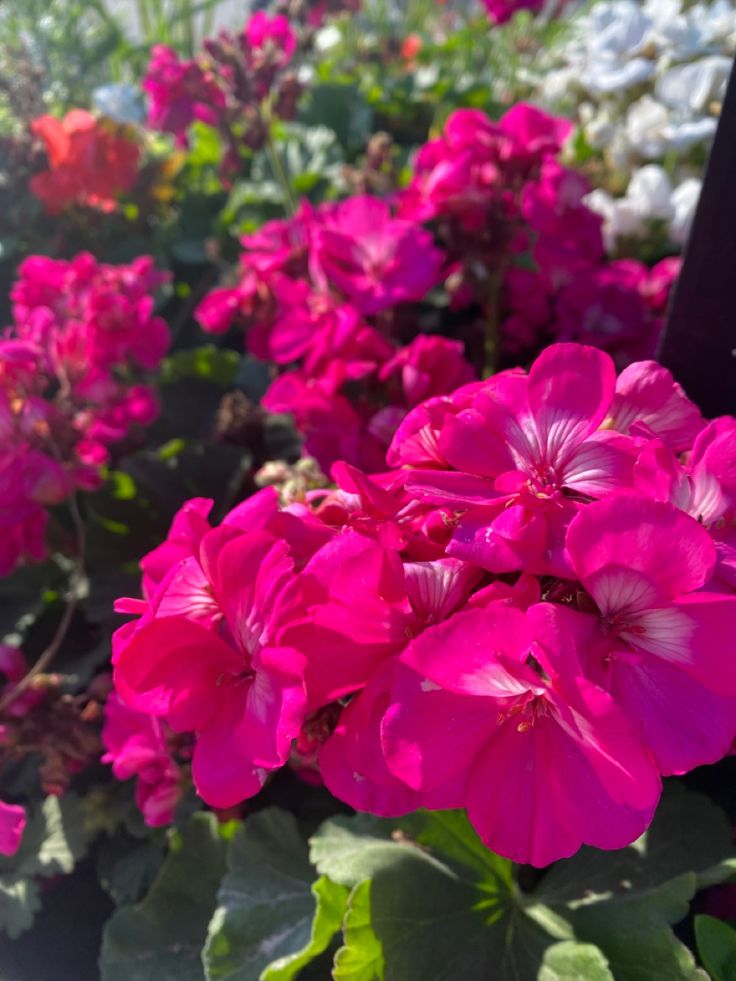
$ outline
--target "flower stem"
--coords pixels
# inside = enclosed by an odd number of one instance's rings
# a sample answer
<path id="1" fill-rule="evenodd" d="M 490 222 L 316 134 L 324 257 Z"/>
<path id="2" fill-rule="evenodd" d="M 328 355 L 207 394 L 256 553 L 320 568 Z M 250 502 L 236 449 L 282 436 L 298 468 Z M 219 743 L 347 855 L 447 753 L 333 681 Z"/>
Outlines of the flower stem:
<path id="1" fill-rule="evenodd" d="M 76 493 L 69 498 L 69 509 L 76 532 L 77 546 L 77 554 L 75 564 L 70 576 L 70 587 L 65 609 L 51 641 L 24 677 L 0 699 L 0 714 L 27 690 L 35 678 L 46 670 L 58 653 L 70 627 L 80 599 L 84 580 L 84 556 L 86 545 L 86 529 L 80 513 Z"/>
<path id="2" fill-rule="evenodd" d="M 269 120 L 266 148 L 274 175 L 282 189 L 284 194 L 284 206 L 288 217 L 293 216 L 297 209 L 297 202 L 295 198 L 286 172 L 277 149 L 273 136 L 272 127 Z"/>

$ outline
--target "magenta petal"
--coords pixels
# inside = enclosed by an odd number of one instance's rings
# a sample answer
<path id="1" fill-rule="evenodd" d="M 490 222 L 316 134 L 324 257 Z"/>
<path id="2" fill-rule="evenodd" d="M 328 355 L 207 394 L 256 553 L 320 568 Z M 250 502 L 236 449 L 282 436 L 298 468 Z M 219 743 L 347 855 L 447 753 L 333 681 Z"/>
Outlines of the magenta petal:
<path id="1" fill-rule="evenodd" d="M 564 486 L 580 494 L 592 497 L 603 497 L 615 490 L 632 487 L 634 466 L 636 451 L 634 442 L 626 437 L 610 432 L 597 432 L 588 437 L 583 444 L 575 446 L 570 453 L 564 455 L 564 461 L 561 465 L 562 473 L 560 479 Z"/>
<path id="2" fill-rule="evenodd" d="M 462 605 L 468 598 L 472 589 L 482 577 L 482 572 L 473 566 L 452 557 L 433 561 L 404 563 L 404 584 L 413 609 L 421 621 L 429 624 L 441 621 Z"/>
<path id="3" fill-rule="evenodd" d="M 503 724 L 475 760 L 468 778 L 467 806 L 468 816 L 483 842 L 495 852 L 514 861 L 542 867 L 556 860 L 573 854 L 582 844 L 577 828 L 568 828 L 564 822 L 567 806 L 561 808 L 550 784 L 556 769 L 565 759 L 565 753 L 558 758 L 561 739 L 568 743 L 553 722 L 542 725 L 536 725 L 527 733 L 519 734 L 513 724 Z M 571 785 L 567 793 L 577 793 Z"/>
<path id="4" fill-rule="evenodd" d="M 213 589 L 218 597 L 231 632 L 244 651 L 252 654 L 273 635 L 275 623 L 286 618 L 290 588 L 294 582 L 293 563 L 287 543 L 265 532 L 254 532 L 250 534 L 242 534 L 223 545 L 217 557 L 216 570 L 212 580 Z"/>
<path id="5" fill-rule="evenodd" d="M 115 686 L 119 694 L 130 706 L 153 715 L 166 716 L 172 727 L 181 731 L 195 730 L 204 726 L 215 711 L 219 700 L 218 677 L 224 673 L 239 673 L 244 666 L 242 657 L 210 631 L 183 617 L 169 617 L 146 624 L 134 633 L 120 654 L 114 673 Z"/>
<path id="6" fill-rule="evenodd" d="M 468 780 L 468 815 L 483 841 L 495 851 L 517 862 L 525 862 L 540 867 L 572 854 L 584 843 L 593 843 L 602 848 L 621 848 L 640 835 L 651 819 L 658 796 L 655 769 L 650 765 L 648 780 L 655 792 L 649 807 L 637 809 L 625 800 L 615 800 L 600 781 L 590 752 L 575 738 L 571 738 L 552 717 L 540 719 L 529 731 L 520 733 L 511 720 L 505 724 L 476 760 Z M 641 759 L 646 759 L 640 746 Z"/>
<path id="7" fill-rule="evenodd" d="M 637 810 L 653 810 L 662 789 L 657 769 L 637 730 L 608 693 L 583 678 L 561 678 L 555 688 L 555 720 L 566 735 L 576 741 L 582 753 L 592 768 L 602 788 L 614 803 L 625 804 Z"/>
<path id="8" fill-rule="evenodd" d="M 496 731 L 499 701 L 491 698 L 476 698 L 445 691 L 405 668 L 398 676 L 392 690 L 392 703 L 385 714 L 381 727 L 381 739 L 388 768 L 399 779 L 416 790 L 433 791 L 463 776 L 472 760 Z"/>
<path id="9" fill-rule="evenodd" d="M 338 726 L 322 748 L 319 759 L 320 770 L 327 788 L 337 797 L 357 809 L 387 817 L 399 816 L 422 806 L 422 795 L 394 776 L 388 768 L 383 754 L 380 732 L 382 718 L 390 703 L 390 685 L 395 666 L 391 665 L 387 669 L 381 670 L 343 711 Z"/>
<path id="10" fill-rule="evenodd" d="M 407 478 L 406 490 L 420 500 L 440 505 L 449 504 L 469 507 L 498 503 L 501 507 L 508 498 L 498 493 L 492 480 L 452 471 L 416 470 Z"/>
<path id="11" fill-rule="evenodd" d="M 598 349 L 577 344 L 557 344 L 545 349 L 535 361 L 529 373 L 528 392 L 529 406 L 534 418 L 544 456 L 549 462 L 559 460 L 571 444 L 581 442 L 598 428 L 610 408 L 615 390 L 616 374 L 611 357 Z"/>
<path id="12" fill-rule="evenodd" d="M 614 656 L 610 665 L 609 687 L 613 696 L 632 718 L 640 723 L 644 740 L 650 748 L 663 775 L 682 774 L 698 766 L 715 762 L 727 753 L 736 735 L 736 699 L 725 697 L 706 688 L 685 671 L 658 658 L 642 658 L 636 662 L 625 657 L 618 659 Z"/>
<path id="13" fill-rule="evenodd" d="M 304 658 L 298 651 L 288 648 L 265 648 L 252 660 L 256 675 L 248 685 L 241 719 L 236 723 L 232 737 L 236 746 L 258 766 L 272 768 L 282 765 L 286 760 L 293 740 L 298 734 L 304 718 L 306 698 L 302 677 Z"/>
<path id="14" fill-rule="evenodd" d="M 622 632 L 620 636 L 633 646 L 679 666 L 696 678 L 705 686 L 724 695 L 736 695 L 736 659 L 724 648 L 736 634 L 736 596 L 713 593 L 701 592 L 679 598 L 669 606 L 645 611 L 638 615 L 632 630 Z"/>
<path id="15" fill-rule="evenodd" d="M 0 854 L 7 856 L 13 855 L 19 848 L 26 824 L 26 816 L 24 808 L 19 805 L 13 805 L 0 801 Z"/>
<path id="16" fill-rule="evenodd" d="M 638 582 L 647 580 L 648 595 L 630 609 L 642 609 L 657 599 L 662 602 L 699 588 L 710 578 L 715 562 L 715 548 L 706 530 L 692 518 L 668 504 L 624 494 L 595 502 L 580 510 L 569 526 L 566 541 L 567 552 L 575 572 L 591 593 L 604 614 L 621 611 L 617 591 L 626 591 L 624 582 L 629 570 Z M 615 591 L 611 591 L 607 579 L 608 573 L 615 573 Z"/>
<path id="17" fill-rule="evenodd" d="M 443 426 L 439 440 L 439 452 L 454 469 L 479 476 L 493 478 L 504 472 L 515 469 L 515 463 L 505 439 L 499 434 L 489 427 L 487 419 L 475 409 L 471 408 L 462 411 L 456 417 L 448 416 Z"/>
<path id="18" fill-rule="evenodd" d="M 500 698 L 514 697 L 536 687 L 537 677 L 523 666 L 531 645 L 531 637 L 525 616 L 521 611 L 504 603 L 496 603 L 483 608 L 457 613 L 444 622 L 429 628 L 411 642 L 401 656 L 401 661 L 432 682 L 446 690 L 465 695 Z M 514 664 L 514 674 L 509 674 L 506 659 Z"/>
<path id="19" fill-rule="evenodd" d="M 251 761 L 234 752 L 228 741 L 231 731 L 229 725 L 218 722 L 199 735 L 192 759 L 192 775 L 197 792 L 208 805 L 218 808 L 229 808 L 258 793 L 266 779 L 267 772 L 254 766 Z"/>

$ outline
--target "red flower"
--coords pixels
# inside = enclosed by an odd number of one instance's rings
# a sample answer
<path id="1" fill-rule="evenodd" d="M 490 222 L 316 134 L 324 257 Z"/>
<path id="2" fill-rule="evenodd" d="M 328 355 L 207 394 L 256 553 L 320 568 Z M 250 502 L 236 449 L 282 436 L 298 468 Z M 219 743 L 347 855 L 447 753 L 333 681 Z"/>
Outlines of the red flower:
<path id="1" fill-rule="evenodd" d="M 72 203 L 82 204 L 104 212 L 112 212 L 116 207 L 116 197 L 130 189 L 136 180 L 140 149 L 136 143 L 121 134 L 109 122 L 99 120 L 86 110 L 71 110 L 62 121 L 47 114 L 36 119 L 31 124 L 32 132 L 45 142 L 50 169 L 35 176 L 30 180 L 30 189 L 43 203 L 48 213 L 57 214 Z"/>

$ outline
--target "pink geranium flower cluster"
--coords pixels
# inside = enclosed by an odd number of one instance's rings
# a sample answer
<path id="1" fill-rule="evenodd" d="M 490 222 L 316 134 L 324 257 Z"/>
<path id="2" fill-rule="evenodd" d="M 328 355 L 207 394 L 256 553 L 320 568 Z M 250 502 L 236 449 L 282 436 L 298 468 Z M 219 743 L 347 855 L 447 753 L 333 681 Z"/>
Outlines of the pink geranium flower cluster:
<path id="1" fill-rule="evenodd" d="M 242 148 L 259 149 L 264 145 L 267 135 L 267 124 L 263 103 L 269 99 L 269 112 L 273 111 L 282 118 L 292 118 L 301 88 L 294 73 L 286 70 L 297 48 L 297 36 L 288 19 L 282 14 L 272 16 L 260 11 L 251 16 L 238 35 L 223 30 L 218 37 L 205 40 L 203 51 L 194 59 L 184 60 L 166 45 L 155 45 L 142 86 L 150 98 L 148 124 L 151 128 L 174 134 L 178 145 L 187 146 L 189 127 L 197 120 L 217 129 L 226 148 L 220 165 L 224 180 L 237 170 Z"/>
<path id="2" fill-rule="evenodd" d="M 84 253 L 69 261 L 32 256 L 19 266 L 19 277 L 12 289 L 13 323 L 0 337 L 0 576 L 9 573 L 19 562 L 43 558 L 46 507 L 63 501 L 75 488 L 90 489 L 100 484 L 100 467 L 109 460 L 109 445 L 124 439 L 133 425 L 148 425 L 157 413 L 157 402 L 149 385 L 129 383 L 130 370 L 155 370 L 169 346 L 169 332 L 164 320 L 153 315 L 153 293 L 167 278 L 148 257 L 140 257 L 128 265 L 105 265 Z"/>
<path id="3" fill-rule="evenodd" d="M 600 219 L 584 202 L 591 187 L 584 176 L 556 159 L 573 126 L 569 121 L 551 116 L 530 105 L 516 104 L 496 123 L 478 110 L 458 110 L 449 117 L 442 135 L 424 145 L 416 156 L 413 179 L 400 197 L 400 216 L 431 224 L 454 269 L 448 283 L 454 308 L 477 309 L 482 326 L 500 324 L 495 363 L 515 363 L 536 353 L 545 344 L 557 340 L 581 341 L 609 351 L 621 366 L 635 359 L 652 356 L 661 327 L 668 291 L 679 269 L 679 260 L 667 259 L 651 270 L 636 260 L 609 261 L 605 258 Z"/>
<path id="4" fill-rule="evenodd" d="M 459 342 L 444 337 L 419 334 L 407 345 L 397 348 L 396 339 L 404 333 L 417 334 L 412 309 L 443 277 L 444 258 L 429 232 L 417 223 L 396 217 L 388 201 L 361 194 L 340 203 L 326 203 L 315 209 L 304 203 L 293 220 L 268 222 L 256 233 L 242 238 L 241 281 L 235 286 L 212 291 L 195 313 L 204 330 L 220 334 L 236 322 L 247 329 L 247 347 L 258 357 L 289 369 L 272 383 L 262 403 L 271 411 L 292 413 L 305 439 L 305 449 L 326 468 L 339 459 L 370 469 L 382 468 L 389 440 L 405 411 L 429 396 L 444 394 L 475 376 Z"/>
<path id="5" fill-rule="evenodd" d="M 497 24 L 507 23 L 518 11 L 527 10 L 533 13 L 537 13 L 547 7 L 550 15 L 558 13 L 567 0 L 482 0 L 482 4 L 486 9 L 490 18 Z"/>
<path id="6" fill-rule="evenodd" d="M 193 500 L 178 514 L 167 541 L 143 560 L 144 600 L 121 600 L 119 610 L 139 615 L 114 638 L 115 686 L 130 707 L 194 737 L 193 776 L 199 794 L 213 807 L 228 807 L 258 792 L 270 773 L 291 759 L 301 772 L 315 759 L 327 788 L 357 809 L 391 817 L 423 807 L 465 809 L 485 844 L 502 855 L 539 866 L 575 852 L 584 843 L 602 848 L 621 848 L 644 832 L 656 808 L 663 777 L 716 761 L 729 751 L 736 733 L 736 664 L 729 646 L 736 629 L 736 419 L 705 421 L 665 369 L 650 361 L 632 364 L 617 377 L 611 357 L 593 347 L 560 343 L 545 350 L 527 373 L 515 368 L 419 404 L 408 413 L 390 445 L 391 471 L 370 476 L 343 462 L 332 469 L 337 488 L 281 508 L 270 488 L 240 504 L 214 529 L 207 520 L 209 501 Z"/>
<path id="7" fill-rule="evenodd" d="M 651 270 L 635 260 L 605 260 L 600 219 L 583 201 L 589 187 L 584 177 L 556 160 L 572 124 L 520 103 L 495 122 L 478 110 L 459 110 L 450 116 L 441 135 L 420 148 L 409 185 L 391 202 L 364 194 L 314 208 L 305 202 L 291 220 L 267 222 L 258 232 L 244 237 L 239 282 L 208 294 L 195 313 L 204 330 L 220 334 L 235 324 L 246 329 L 249 352 L 282 368 L 263 401 L 270 411 L 291 413 L 305 440 L 305 449 L 326 469 L 339 459 L 369 470 L 381 469 L 390 439 L 408 410 L 426 398 L 444 395 L 475 377 L 464 351 L 478 362 L 483 348 L 488 371 L 531 357 L 552 340 L 584 341 L 611 352 L 620 366 L 652 353 L 679 260 L 667 259 Z M 421 331 L 447 329 L 447 319 L 455 319 L 463 340 Z M 436 289 L 438 304 L 427 298 Z"/>
<path id="8" fill-rule="evenodd" d="M 177 759 L 177 737 L 162 720 L 127 706 L 116 694 L 112 693 L 106 701 L 102 739 L 106 752 L 101 758 L 102 763 L 111 763 L 113 775 L 119 780 L 137 778 L 136 803 L 148 825 L 154 827 L 170 824 L 173 819 L 175 810 L 183 794 L 184 784 L 182 769 Z"/>

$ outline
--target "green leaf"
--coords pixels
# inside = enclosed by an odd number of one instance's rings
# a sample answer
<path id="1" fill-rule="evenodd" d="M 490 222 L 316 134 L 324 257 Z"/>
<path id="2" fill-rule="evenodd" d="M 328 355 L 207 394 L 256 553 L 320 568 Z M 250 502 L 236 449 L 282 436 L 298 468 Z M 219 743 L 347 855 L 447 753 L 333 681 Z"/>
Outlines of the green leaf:
<path id="1" fill-rule="evenodd" d="M 373 110 L 356 85 L 335 84 L 328 83 L 311 86 L 300 113 L 300 121 L 309 126 L 325 125 L 335 133 L 341 145 L 349 154 L 363 149 L 372 131 L 373 117 Z"/>
<path id="2" fill-rule="evenodd" d="M 649 831 L 629 847 L 612 853 L 588 848 L 551 868 L 533 893 L 522 893 L 512 878 L 512 864 L 486 850 L 462 812 L 419 812 L 391 822 L 363 815 L 333 818 L 323 824 L 311 842 L 312 859 L 320 872 L 349 887 L 370 880 L 352 899 L 358 913 L 369 907 L 361 922 L 372 934 L 385 962 L 384 981 L 417 981 L 430 977 L 435 981 L 482 981 L 491 976 L 521 981 L 588 978 L 624 981 L 694 981 L 705 978 L 687 947 L 679 941 L 670 927 L 688 914 L 690 903 L 701 882 L 721 880 L 734 870 L 727 817 L 707 798 L 670 784 Z M 345 981 L 371 979 L 371 942 L 363 952 L 358 941 L 346 941 L 335 965 L 345 965 Z"/>
<path id="3" fill-rule="evenodd" d="M 15 939 L 32 926 L 35 916 L 41 907 L 38 884 L 33 880 L 21 877 L 3 876 L 0 879 L 0 930 L 4 931 L 11 939 Z"/>
<path id="4" fill-rule="evenodd" d="M 509 864 L 486 851 L 463 816 L 424 812 L 393 823 L 361 815 L 351 818 L 334 818 L 324 823 L 311 841 L 311 853 L 318 870 L 345 885 L 355 885 L 370 877 L 370 924 L 385 959 L 385 981 L 418 981 L 432 976 L 433 981 L 450 981 L 460 977 L 465 981 L 484 981 L 488 976 L 534 979 L 544 950 L 554 940 L 518 907 L 508 874 Z"/>
<path id="5" fill-rule="evenodd" d="M 110 895 L 116 905 L 124 905 L 138 902 L 152 884 L 160 868 L 165 856 L 164 842 L 158 838 L 146 838 L 141 841 L 119 830 L 116 834 L 105 841 L 99 849 L 97 866 L 100 883 Z"/>
<path id="6" fill-rule="evenodd" d="M 384 959 L 381 945 L 371 925 L 370 880 L 365 880 L 353 888 L 348 898 L 346 913 L 343 926 L 343 946 L 338 949 L 334 958 L 333 981 L 384 981 Z"/>
<path id="7" fill-rule="evenodd" d="M 608 852 L 585 848 L 572 858 L 553 866 L 535 893 L 535 900 L 549 907 L 569 922 L 578 940 L 597 945 L 608 960 L 614 976 L 622 981 L 693 981 L 704 977 L 688 948 L 677 939 L 670 927 L 687 915 L 690 902 L 698 888 L 700 874 L 713 874 L 713 869 L 732 857 L 729 825 L 725 814 L 706 797 L 686 790 L 678 784 L 669 784 L 651 826 L 643 836 L 626 849 Z"/>
<path id="8" fill-rule="evenodd" d="M 614 981 L 614 977 L 610 970 L 606 959 L 598 948 L 590 944 L 583 944 L 572 941 L 563 941 L 548 948 L 545 953 L 537 981 Z"/>
<path id="9" fill-rule="evenodd" d="M 309 944 L 301 950 L 281 957 L 269 965 L 261 974 L 261 981 L 291 981 L 303 967 L 326 949 L 333 937 L 340 929 L 348 898 L 348 890 L 323 876 L 312 885 L 311 890 L 316 902 L 316 910 L 312 924 Z"/>
<path id="10" fill-rule="evenodd" d="M 736 929 L 721 920 L 705 915 L 695 916 L 694 926 L 698 952 L 701 959 L 713 981 L 736 981 Z"/>
<path id="11" fill-rule="evenodd" d="M 169 855 L 148 894 L 139 905 L 119 908 L 107 923 L 104 933 L 100 961 L 101 981 L 203 981 L 202 952 L 208 924 L 215 906 L 217 891 L 224 873 L 226 844 L 213 813 L 196 813 L 182 832 L 171 832 Z"/>
<path id="12" fill-rule="evenodd" d="M 344 886 L 351 887 L 372 876 L 380 869 L 395 862 L 401 849 L 409 846 L 400 844 L 390 838 L 396 827 L 394 823 L 375 818 L 366 814 L 359 814 L 353 817 L 335 817 L 324 822 L 310 841 L 310 859 L 320 873 Z"/>
<path id="13" fill-rule="evenodd" d="M 489 875 L 500 880 L 506 887 L 511 888 L 513 880 L 513 862 L 495 854 L 483 844 L 468 819 L 466 812 L 462 810 L 452 810 L 431 812 L 420 810 L 400 820 L 401 828 L 407 832 L 412 839 L 436 852 L 440 852 L 445 860 L 458 862 L 467 870 L 474 872 L 479 879 L 486 880 Z"/>
<path id="14" fill-rule="evenodd" d="M 298 194 L 309 194 L 320 188 L 324 190 L 331 185 L 338 185 L 341 180 L 341 171 L 345 161 L 344 155 L 333 130 L 324 125 L 308 126 L 297 123 L 279 124 L 276 130 L 275 149 L 281 167 L 292 190 Z M 251 171 L 253 181 L 270 183 L 278 176 L 271 157 L 264 151 L 255 156 Z"/>
<path id="15" fill-rule="evenodd" d="M 12 856 L 0 856 L 0 928 L 14 938 L 32 925 L 34 916 L 40 907 L 39 891 L 35 877 L 48 877 L 72 872 L 76 864 L 85 854 L 89 840 L 81 803 L 76 795 L 69 793 L 63 798 L 48 796 L 36 811 L 29 816 L 19 850 Z"/>
<path id="16" fill-rule="evenodd" d="M 198 348 L 178 351 L 166 358 L 162 366 L 161 379 L 165 383 L 196 378 L 214 383 L 224 388 L 230 388 L 234 383 L 242 357 L 233 351 L 218 348 L 212 345 L 206 345 Z"/>
<path id="17" fill-rule="evenodd" d="M 293 977 L 300 968 L 326 948 L 339 926 L 348 892 L 340 886 L 321 880 L 312 887 L 315 872 L 309 864 L 306 845 L 292 816 L 276 808 L 270 808 L 251 816 L 233 838 L 228 857 L 228 871 L 218 895 L 218 906 L 210 924 L 204 958 L 207 979 L 233 981 L 284 981 Z"/>
<path id="18" fill-rule="evenodd" d="M 542 890 L 546 902 L 573 901 L 579 898 L 583 890 L 601 895 L 619 895 L 654 888 L 683 873 L 704 873 L 728 858 L 734 857 L 729 822 L 724 812 L 705 795 L 686 790 L 680 783 L 668 783 L 651 825 L 645 834 L 627 848 L 609 852 L 585 847 L 571 858 L 557 863 L 545 877 Z"/>

